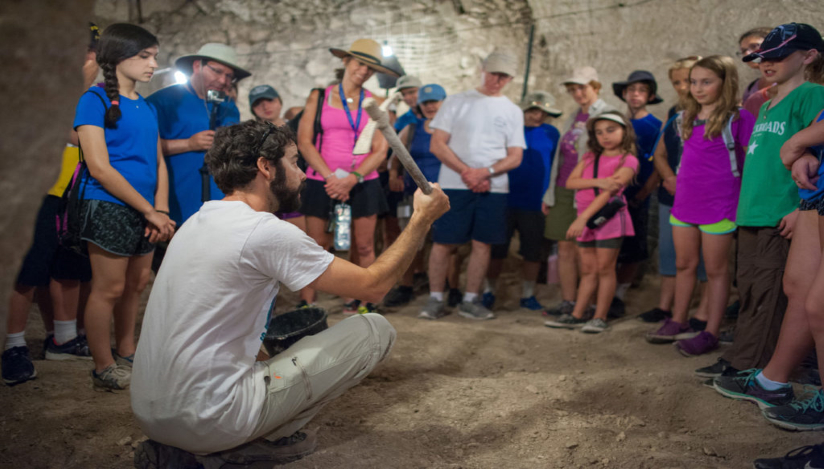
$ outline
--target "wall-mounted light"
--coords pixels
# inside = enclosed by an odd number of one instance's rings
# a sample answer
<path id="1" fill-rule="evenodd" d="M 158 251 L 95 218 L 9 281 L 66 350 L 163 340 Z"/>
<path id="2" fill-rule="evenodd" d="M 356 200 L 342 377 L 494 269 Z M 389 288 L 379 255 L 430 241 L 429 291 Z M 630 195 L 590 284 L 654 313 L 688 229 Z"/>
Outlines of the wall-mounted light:
<path id="1" fill-rule="evenodd" d="M 174 72 L 174 76 L 176 83 L 181 84 L 185 84 L 188 80 L 186 76 L 183 72 L 179 71 Z"/>
<path id="2" fill-rule="evenodd" d="M 382 48 L 382 53 L 383 57 L 388 57 L 393 55 L 393 51 L 392 46 L 388 45 L 388 41 L 384 41 Z"/>

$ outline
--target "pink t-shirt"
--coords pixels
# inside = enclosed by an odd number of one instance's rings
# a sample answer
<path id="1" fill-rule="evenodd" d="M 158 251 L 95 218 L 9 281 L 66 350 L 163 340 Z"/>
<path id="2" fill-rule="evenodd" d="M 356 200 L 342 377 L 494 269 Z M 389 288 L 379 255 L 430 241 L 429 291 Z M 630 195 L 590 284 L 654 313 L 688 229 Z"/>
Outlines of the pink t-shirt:
<path id="1" fill-rule="evenodd" d="M 344 110 L 335 108 L 329 105 L 329 97 L 336 86 L 327 87 L 321 115 L 321 125 L 323 129 L 322 142 L 320 152 L 321 156 L 332 172 L 339 168 L 349 172 L 354 171 L 368 155 L 352 155 L 356 139 L 366 126 L 369 117 L 365 110 L 361 110 L 362 115 L 357 135 L 353 130 Z M 307 178 L 315 180 L 325 180 L 320 174 L 310 167 L 306 172 Z M 358 109 L 356 105 L 350 105 L 350 114 L 353 122 L 357 123 Z M 376 170 L 363 176 L 365 180 L 377 179 L 378 175 Z M 364 90 L 364 98 L 373 96 L 369 91 Z"/>
<path id="2" fill-rule="evenodd" d="M 695 125 L 690 138 L 685 141 L 680 167 L 677 173 L 677 190 L 671 215 L 683 222 L 698 225 L 717 223 L 725 219 L 735 221 L 742 178 L 734 176 L 728 150 L 721 135 L 711 140 L 704 138 L 705 126 L 702 121 L 700 125 Z M 742 108 L 739 119 L 732 122 L 732 131 L 736 146 L 736 154 L 739 173 L 743 172 L 745 155 L 744 147 L 748 145 L 755 121 L 754 116 Z"/>
<path id="3" fill-rule="evenodd" d="M 625 206 L 614 216 L 603 225 L 594 230 L 586 227 L 577 240 L 583 242 L 597 240 L 604 240 L 635 235 L 634 228 L 626 204 L 626 200 L 623 194 L 624 188 L 616 195 L 624 201 Z M 626 167 L 637 173 L 639 164 L 638 159 L 630 154 L 614 156 L 601 156 L 599 159 L 598 178 L 604 178 L 612 176 L 619 168 Z M 579 217 L 596 198 L 595 191 L 590 188 L 576 191 L 575 198 Z M 586 164 L 582 173 L 582 179 L 594 179 L 594 167 L 595 157 L 592 152 L 588 152 L 582 157 Z"/>
<path id="4" fill-rule="evenodd" d="M 586 131 L 586 123 L 590 115 L 579 110 L 575 120 L 572 126 L 562 137 L 560 143 L 560 159 L 556 185 L 559 187 L 565 187 L 566 181 L 579 161 L 579 156 L 576 147 L 576 143 Z"/>

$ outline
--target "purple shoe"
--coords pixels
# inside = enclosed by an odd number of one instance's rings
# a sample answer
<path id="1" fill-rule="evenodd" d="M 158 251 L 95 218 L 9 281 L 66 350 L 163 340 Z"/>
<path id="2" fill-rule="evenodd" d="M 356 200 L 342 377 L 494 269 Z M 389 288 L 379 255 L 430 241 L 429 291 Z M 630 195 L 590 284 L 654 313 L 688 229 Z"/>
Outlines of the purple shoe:
<path id="1" fill-rule="evenodd" d="M 684 324 L 673 321 L 671 318 L 666 318 L 661 326 L 657 331 L 647 334 L 646 339 L 649 342 L 654 344 L 671 343 L 677 340 L 692 338 L 697 334 L 688 324 Z"/>
<path id="2" fill-rule="evenodd" d="M 700 355 L 707 353 L 714 350 L 718 347 L 718 338 L 712 334 L 706 331 L 702 331 L 692 338 L 679 340 L 675 345 L 679 352 L 683 355 L 688 357 Z"/>

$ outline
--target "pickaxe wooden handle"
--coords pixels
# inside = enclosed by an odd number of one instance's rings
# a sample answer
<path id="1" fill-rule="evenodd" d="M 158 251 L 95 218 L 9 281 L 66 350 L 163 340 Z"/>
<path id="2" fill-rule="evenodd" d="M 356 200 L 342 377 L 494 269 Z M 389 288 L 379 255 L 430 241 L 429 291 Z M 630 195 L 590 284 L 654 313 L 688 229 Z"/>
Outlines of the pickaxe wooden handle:
<path id="1" fill-rule="evenodd" d="M 432 192 L 432 188 L 409 153 L 405 145 L 402 143 L 394 129 L 390 124 L 387 113 L 383 111 L 373 98 L 368 98 L 364 100 L 364 108 L 383 134 L 393 151 L 412 178 L 423 193 L 428 195 Z"/>

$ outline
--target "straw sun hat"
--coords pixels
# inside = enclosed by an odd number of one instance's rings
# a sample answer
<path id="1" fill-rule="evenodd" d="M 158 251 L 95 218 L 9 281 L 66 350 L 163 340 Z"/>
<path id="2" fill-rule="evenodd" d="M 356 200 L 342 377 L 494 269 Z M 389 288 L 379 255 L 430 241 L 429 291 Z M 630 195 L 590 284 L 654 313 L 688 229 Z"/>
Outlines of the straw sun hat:
<path id="1" fill-rule="evenodd" d="M 332 54 L 340 58 L 353 57 L 375 71 L 396 77 L 401 76 L 398 72 L 384 66 L 382 58 L 382 49 L 379 43 L 371 39 L 359 39 L 354 41 L 348 50 L 333 48 L 329 49 Z"/>

